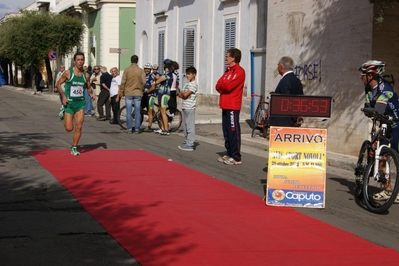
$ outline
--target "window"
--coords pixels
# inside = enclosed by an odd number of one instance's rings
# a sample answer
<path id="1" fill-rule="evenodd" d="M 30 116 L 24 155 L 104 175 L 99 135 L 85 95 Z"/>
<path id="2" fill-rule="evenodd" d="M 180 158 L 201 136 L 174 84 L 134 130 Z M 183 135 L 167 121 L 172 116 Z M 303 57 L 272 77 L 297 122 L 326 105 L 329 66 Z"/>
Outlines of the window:
<path id="1" fill-rule="evenodd" d="M 226 53 L 228 49 L 236 47 L 236 20 L 234 17 L 233 19 L 229 19 L 225 20 L 225 33 L 224 52 Z"/>
<path id="2" fill-rule="evenodd" d="M 160 31 L 158 34 L 158 67 L 159 65 L 158 73 L 162 73 L 161 74 L 164 72 L 163 67 L 163 62 L 165 58 L 165 31 Z"/>
<path id="3" fill-rule="evenodd" d="M 190 27 L 186 28 L 183 28 L 183 60 L 181 70 L 182 75 L 181 76 L 185 77 L 185 71 L 187 67 L 191 66 L 195 66 L 195 34 L 196 28 L 194 27 Z M 184 79 L 180 79 L 181 84 L 183 84 L 179 87 L 182 88 L 187 81 L 187 79 L 183 78 Z"/>

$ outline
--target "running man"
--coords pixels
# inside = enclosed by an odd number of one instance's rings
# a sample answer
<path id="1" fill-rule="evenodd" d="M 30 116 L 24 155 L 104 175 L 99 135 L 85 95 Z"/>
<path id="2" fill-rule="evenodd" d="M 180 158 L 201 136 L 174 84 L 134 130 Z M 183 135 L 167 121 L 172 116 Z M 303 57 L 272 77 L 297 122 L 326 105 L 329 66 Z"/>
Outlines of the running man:
<path id="1" fill-rule="evenodd" d="M 61 120 L 63 120 L 65 129 L 68 133 L 74 130 L 73 122 L 75 119 L 75 131 L 73 137 L 73 143 L 71 149 L 71 154 L 75 156 L 80 155 L 77 149 L 78 144 L 81 136 L 84 119 L 84 113 L 85 105 L 84 90 L 87 89 L 91 99 L 95 99 L 90 83 L 90 76 L 83 68 L 85 61 L 85 55 L 81 52 L 77 52 L 74 56 L 74 67 L 65 72 L 58 81 L 56 85 L 58 91 L 62 97 L 63 110 L 59 116 Z M 63 91 L 61 86 L 65 82 L 64 86 L 65 92 Z"/>

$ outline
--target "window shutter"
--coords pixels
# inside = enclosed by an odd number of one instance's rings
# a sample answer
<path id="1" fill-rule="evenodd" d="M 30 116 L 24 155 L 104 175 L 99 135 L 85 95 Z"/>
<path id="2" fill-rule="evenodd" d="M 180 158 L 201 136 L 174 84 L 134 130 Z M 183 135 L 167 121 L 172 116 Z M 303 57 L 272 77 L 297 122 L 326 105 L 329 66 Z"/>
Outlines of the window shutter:
<path id="1" fill-rule="evenodd" d="M 158 67 L 159 65 L 158 73 L 163 74 L 164 71 L 163 66 L 163 62 L 165 58 L 165 31 L 160 31 L 158 34 Z"/>
<path id="2" fill-rule="evenodd" d="M 228 49 L 236 47 L 236 20 L 235 18 L 233 19 L 227 19 L 225 22 L 225 36 L 224 51 L 225 55 Z"/>
<path id="3" fill-rule="evenodd" d="M 185 77 L 185 71 L 187 67 L 191 66 L 195 66 L 195 32 L 196 28 L 194 27 L 191 27 L 187 28 L 183 28 L 183 61 L 181 71 L 182 75 L 181 76 Z M 184 78 L 179 82 L 183 85 L 179 87 L 182 88 L 187 81 L 188 80 Z"/>

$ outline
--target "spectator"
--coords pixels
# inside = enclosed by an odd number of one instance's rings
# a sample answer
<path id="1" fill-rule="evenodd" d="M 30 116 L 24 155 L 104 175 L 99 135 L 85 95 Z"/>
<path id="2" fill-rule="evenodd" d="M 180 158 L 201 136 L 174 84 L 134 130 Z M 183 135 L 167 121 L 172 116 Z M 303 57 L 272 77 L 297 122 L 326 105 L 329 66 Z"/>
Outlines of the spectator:
<path id="1" fill-rule="evenodd" d="M 232 48 L 227 51 L 225 57 L 226 63 L 228 66 L 225 72 L 217 82 L 216 89 L 220 94 L 219 105 L 222 110 L 222 126 L 225 142 L 226 154 L 218 159 L 219 162 L 222 162 L 228 165 L 242 165 L 240 149 L 241 149 L 241 132 L 239 118 L 242 102 L 243 89 L 245 80 L 245 70 L 239 65 L 241 58 L 241 51 L 236 48 Z"/>
<path id="2" fill-rule="evenodd" d="M 90 82 L 95 95 L 96 95 L 96 99 L 93 102 L 93 106 L 95 113 L 96 118 L 100 118 L 97 106 L 98 102 L 99 95 L 101 90 L 100 88 L 100 84 L 101 74 L 100 67 L 101 66 L 97 65 L 94 67 L 94 71 L 90 78 Z"/>
<path id="3" fill-rule="evenodd" d="M 113 114 L 113 120 L 109 123 L 112 124 L 119 124 L 118 121 L 118 115 L 120 108 L 120 101 L 121 97 L 120 93 L 121 77 L 120 77 L 118 68 L 115 67 L 111 69 L 111 71 L 112 79 L 110 89 L 110 97 Z"/>
<path id="4" fill-rule="evenodd" d="M 109 91 L 111 86 L 111 82 L 113 77 L 108 73 L 107 68 L 108 67 L 102 66 L 101 69 L 100 86 L 101 90 L 99 95 L 99 99 L 97 103 L 97 110 L 99 114 L 99 118 L 97 118 L 98 121 L 102 121 L 111 120 L 111 103 L 109 99 L 110 97 Z M 104 105 L 106 114 L 104 117 Z"/>
<path id="5" fill-rule="evenodd" d="M 198 85 L 195 81 L 196 75 L 197 72 L 195 68 L 191 66 L 186 69 L 186 77 L 189 82 L 185 84 L 183 90 L 179 92 L 178 96 L 183 99 L 182 104 L 182 115 L 183 133 L 185 137 L 184 144 L 177 147 L 181 150 L 188 151 L 194 151 L 195 131 L 195 119 L 196 97 L 198 89 Z"/>
<path id="6" fill-rule="evenodd" d="M 39 94 L 40 93 L 43 91 L 43 87 L 41 86 L 42 78 L 43 80 L 42 74 L 38 69 L 35 76 L 35 80 L 36 90 Z"/>
<path id="7" fill-rule="evenodd" d="M 298 95 L 303 95 L 303 89 L 301 81 L 297 77 L 293 72 L 294 62 L 292 58 L 287 56 L 284 56 L 279 60 L 278 65 L 278 71 L 282 78 L 279 82 L 276 88 L 275 93 L 281 94 Z M 299 122 L 303 118 L 293 117 L 274 117 L 270 116 L 270 126 L 279 126 L 292 127 L 296 125 L 297 121 Z"/>
<path id="8" fill-rule="evenodd" d="M 58 81 L 64 73 L 65 71 L 65 67 L 64 65 L 60 65 L 59 70 L 59 71 L 56 76 L 56 85 Z M 61 84 L 61 89 L 62 87 L 63 92 L 65 92 L 64 84 L 65 83 Z M 60 95 L 60 100 L 62 104 L 62 97 L 60 93 L 59 97 Z M 55 90 L 56 91 L 58 91 L 56 87 Z"/>
<path id="9" fill-rule="evenodd" d="M 172 116 L 174 114 L 176 109 L 177 109 L 177 100 L 176 102 L 177 91 L 179 88 L 179 84 L 180 80 L 179 79 L 179 75 L 178 71 L 179 69 L 179 65 L 176 61 L 172 61 L 171 64 L 172 64 L 172 68 L 171 70 L 173 74 L 173 80 L 170 93 L 170 99 L 168 103 L 169 111 L 169 112 Z"/>
<path id="10" fill-rule="evenodd" d="M 133 104 L 134 106 L 134 116 L 135 118 L 134 133 L 140 133 L 141 115 L 141 101 L 143 94 L 144 87 L 146 82 L 145 74 L 144 70 L 140 68 L 137 64 L 139 59 L 137 55 L 133 55 L 131 58 L 131 65 L 125 69 L 122 77 L 121 90 L 121 95 L 125 96 L 126 110 L 126 123 L 127 133 L 132 133 L 132 115 L 131 117 L 132 109 Z"/>

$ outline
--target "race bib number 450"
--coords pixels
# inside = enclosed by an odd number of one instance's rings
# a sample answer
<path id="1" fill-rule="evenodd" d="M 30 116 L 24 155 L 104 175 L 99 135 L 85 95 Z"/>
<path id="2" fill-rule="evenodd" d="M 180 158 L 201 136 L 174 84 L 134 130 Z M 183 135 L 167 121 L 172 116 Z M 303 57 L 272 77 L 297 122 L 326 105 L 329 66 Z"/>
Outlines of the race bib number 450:
<path id="1" fill-rule="evenodd" d="M 71 86 L 70 95 L 70 97 L 83 97 L 83 87 L 79 86 Z"/>

